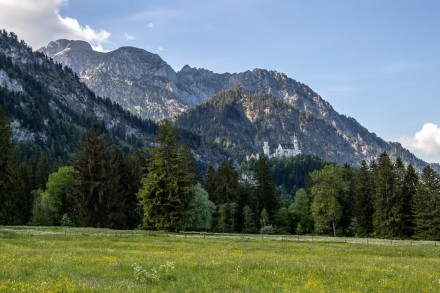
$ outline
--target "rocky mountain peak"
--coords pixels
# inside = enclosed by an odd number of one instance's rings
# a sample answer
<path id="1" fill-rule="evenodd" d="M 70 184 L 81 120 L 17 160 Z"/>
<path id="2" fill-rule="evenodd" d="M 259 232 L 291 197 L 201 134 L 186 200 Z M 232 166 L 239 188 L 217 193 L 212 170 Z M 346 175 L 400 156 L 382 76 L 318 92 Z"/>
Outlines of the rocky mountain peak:
<path id="1" fill-rule="evenodd" d="M 60 53 L 66 50 L 78 50 L 93 51 L 93 49 L 91 45 L 87 42 L 79 40 L 73 40 L 61 39 L 59 40 L 50 42 L 46 47 L 43 47 L 38 50 L 44 53 L 49 56 L 52 56 Z"/>

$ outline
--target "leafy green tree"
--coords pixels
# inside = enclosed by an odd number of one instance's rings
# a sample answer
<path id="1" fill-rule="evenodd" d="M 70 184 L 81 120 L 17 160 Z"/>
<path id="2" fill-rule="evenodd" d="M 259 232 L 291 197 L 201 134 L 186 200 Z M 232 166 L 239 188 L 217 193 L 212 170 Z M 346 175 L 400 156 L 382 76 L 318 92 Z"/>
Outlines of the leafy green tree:
<path id="1" fill-rule="evenodd" d="M 288 208 L 284 207 L 281 207 L 276 213 L 273 218 L 273 222 L 275 226 L 275 229 L 278 234 L 287 234 L 290 232 L 291 228 L 290 214 Z"/>
<path id="2" fill-rule="evenodd" d="M 265 208 L 264 207 L 260 215 L 260 225 L 261 227 L 265 227 L 269 225 L 269 219 L 270 215 L 269 214 Z"/>
<path id="3" fill-rule="evenodd" d="M 32 223 L 36 225 L 59 225 L 62 217 L 65 214 L 71 217 L 73 212 L 71 199 L 68 197 L 68 193 L 74 185 L 74 169 L 69 166 L 59 168 L 57 171 L 49 175 L 46 185 L 46 189 L 44 192 L 40 190 L 35 193 L 35 201 L 33 211 Z"/>
<path id="4" fill-rule="evenodd" d="M 165 120 L 160 126 L 156 140 L 161 145 L 151 149 L 149 154 L 151 161 L 147 167 L 148 171 L 141 181 L 142 186 L 138 193 L 139 200 L 143 206 L 144 210 L 143 226 L 148 229 L 153 229 L 180 230 L 182 215 L 194 195 L 192 187 L 196 182 L 198 175 L 193 173 L 194 162 L 188 162 L 194 159 L 187 147 L 176 145 L 176 134 L 174 128 L 169 120 Z"/>
<path id="5" fill-rule="evenodd" d="M 294 232 L 297 234 L 304 234 L 313 232 L 314 222 L 313 217 L 311 211 L 311 202 L 308 194 L 305 189 L 302 188 L 297 191 L 295 196 L 294 201 L 289 207 L 289 211 L 292 216 L 293 220 L 294 227 Z"/>
<path id="6" fill-rule="evenodd" d="M 421 174 L 414 199 L 413 206 L 415 222 L 414 235 L 416 239 L 440 240 L 440 176 L 433 170 L 431 166 L 427 165 L 423 170 Z"/>
<path id="7" fill-rule="evenodd" d="M 76 209 L 76 222 L 81 226 L 108 227 L 107 217 L 108 193 L 110 193 L 111 183 L 112 179 L 109 171 L 111 170 L 110 161 L 110 157 L 107 146 L 107 140 L 99 133 L 99 124 L 94 124 L 87 135 L 80 141 L 80 145 L 73 158 L 72 165 L 75 171 L 75 183 L 71 191 L 71 196 L 75 203 Z"/>
<path id="8" fill-rule="evenodd" d="M 388 154 L 384 153 L 381 154 L 375 175 L 375 192 L 374 203 L 373 226 L 374 232 L 376 237 L 388 238 L 399 237 L 401 236 L 401 206 L 402 206 L 400 194 L 399 195 L 397 176 L 395 168 Z"/>
<path id="9" fill-rule="evenodd" d="M 333 235 L 336 236 L 336 226 L 340 219 L 343 211 L 341 205 L 338 201 L 341 193 L 349 191 L 349 183 L 344 180 L 342 167 L 328 164 L 320 171 L 314 171 L 311 175 L 313 182 L 313 186 L 311 192 L 313 199 L 311 207 L 312 213 L 315 223 L 315 231 L 318 233 L 327 233 L 331 224 Z"/>
<path id="10" fill-rule="evenodd" d="M 374 192 L 373 179 L 372 175 L 366 162 L 363 160 L 359 169 L 357 173 L 357 182 L 354 195 L 354 212 L 353 210 L 354 218 L 353 227 L 356 236 L 361 237 L 365 237 L 371 234 L 373 230 L 372 229 L 373 203 L 373 196 Z"/>
<path id="11" fill-rule="evenodd" d="M 6 224 L 10 225 L 23 223 L 23 213 L 20 200 L 23 194 L 19 187 L 19 182 L 17 176 L 17 171 L 15 163 L 15 155 L 13 145 L 11 140 L 12 138 L 12 131 L 11 131 L 8 119 L 2 109 L 0 107 L 0 224 Z"/>
<path id="12" fill-rule="evenodd" d="M 186 230 L 201 231 L 206 231 L 211 229 L 212 221 L 212 215 L 216 208 L 214 203 L 209 200 L 209 196 L 206 190 L 204 190 L 201 184 L 197 183 L 193 188 L 194 196 L 191 200 L 188 206 L 184 212 L 182 216 L 182 229 Z"/>

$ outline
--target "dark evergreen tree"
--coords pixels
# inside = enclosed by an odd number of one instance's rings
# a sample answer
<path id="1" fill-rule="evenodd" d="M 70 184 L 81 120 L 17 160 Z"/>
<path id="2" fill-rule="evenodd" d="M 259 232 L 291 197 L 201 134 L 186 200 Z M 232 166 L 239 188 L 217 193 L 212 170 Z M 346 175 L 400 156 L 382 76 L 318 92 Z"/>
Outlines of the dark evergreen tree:
<path id="1" fill-rule="evenodd" d="M 413 209 L 414 212 L 415 226 L 414 230 L 415 234 L 415 238 L 419 239 L 436 240 L 440 240 L 440 176 L 433 170 L 431 166 L 427 165 L 424 169 L 419 180 L 416 194 L 414 198 Z"/>
<path id="2" fill-rule="evenodd" d="M 273 182 L 272 175 L 268 165 L 268 159 L 264 156 L 260 156 L 260 159 L 256 162 L 255 169 L 255 179 L 257 180 L 256 191 L 256 195 L 258 196 L 259 212 L 260 214 L 263 209 L 266 209 L 267 213 L 271 216 L 275 215 L 277 211 L 281 206 L 281 202 L 277 193 L 276 188 Z"/>
<path id="3" fill-rule="evenodd" d="M 43 152 L 40 156 L 40 157 L 37 164 L 35 177 L 36 181 L 36 187 L 42 189 L 44 189 L 50 173 L 51 173 L 49 161 L 48 156 L 46 152 Z"/>
<path id="4" fill-rule="evenodd" d="M 193 196 L 192 188 L 197 180 L 197 174 L 194 174 L 194 162 L 189 162 L 189 160 L 194 161 L 189 150 L 185 147 L 176 145 L 176 134 L 174 128 L 169 120 L 165 120 L 160 126 L 159 132 L 157 136 L 157 142 L 161 145 L 150 150 L 150 155 L 151 161 L 148 166 L 148 173 L 142 179 L 142 186 L 138 193 L 138 196 L 144 208 L 144 213 L 143 224 L 146 229 L 163 229 L 175 231 L 180 229 L 181 225 L 181 218 L 183 213 Z"/>
<path id="5" fill-rule="evenodd" d="M 385 238 L 401 237 L 401 202 L 398 190 L 397 179 L 395 168 L 390 158 L 387 153 L 384 153 L 380 156 L 375 177 L 375 190 L 374 205 L 373 224 L 374 232 L 376 237 Z"/>
<path id="6" fill-rule="evenodd" d="M 143 215 L 143 209 L 138 199 L 137 194 L 141 186 L 141 178 L 145 175 L 146 169 L 146 154 L 143 150 L 138 150 L 130 153 L 127 157 L 124 162 L 124 168 L 122 172 L 122 183 L 124 184 L 127 194 L 125 210 L 125 215 L 127 223 L 128 228 L 132 229 L 138 227 L 141 223 Z"/>
<path id="7" fill-rule="evenodd" d="M 357 173 L 357 180 L 356 187 L 354 195 L 353 209 L 354 221 L 353 226 L 355 235 L 359 237 L 365 237 L 371 234 L 373 230 L 372 229 L 373 203 L 373 198 L 374 190 L 372 173 L 370 171 L 364 159 Z"/>
<path id="8" fill-rule="evenodd" d="M 22 191 L 19 188 L 17 173 L 15 162 L 15 156 L 11 138 L 12 140 L 12 132 L 10 128 L 9 121 L 2 109 L 0 107 L 0 225 L 6 225 L 22 224 L 23 218 L 23 212 L 20 199 L 22 195 Z"/>
<path id="9" fill-rule="evenodd" d="M 224 160 L 219 167 L 217 171 L 216 182 L 214 183 L 216 187 L 213 195 L 212 200 L 216 205 L 226 203 L 235 202 L 237 201 L 238 181 L 238 174 L 230 162 Z"/>
<path id="10" fill-rule="evenodd" d="M 354 215 L 353 211 L 354 207 L 355 180 L 355 176 L 354 171 L 349 164 L 344 164 L 343 169 L 342 167 L 343 173 L 343 180 L 348 183 L 348 189 L 340 193 L 338 199 L 342 209 L 342 213 L 341 218 L 339 222 L 339 227 L 344 235 L 351 236 L 353 235 L 353 228 L 351 225 Z"/>
<path id="11" fill-rule="evenodd" d="M 82 226 L 108 227 L 107 219 L 108 195 L 111 191 L 112 184 L 110 160 L 106 139 L 100 133 L 98 124 L 94 124 L 87 135 L 80 141 L 80 145 L 73 158 L 72 163 L 72 167 L 76 170 L 75 175 L 76 181 L 71 191 L 71 195 L 75 202 L 76 208 L 76 217 L 75 222 Z"/>
<path id="12" fill-rule="evenodd" d="M 213 200 L 217 184 L 217 174 L 213 166 L 209 166 L 206 173 L 205 180 L 204 189 L 208 192 L 209 196 L 210 199 Z"/>
<path id="13" fill-rule="evenodd" d="M 417 192 L 418 176 L 413 166 L 409 165 L 406 170 L 404 177 L 404 182 L 403 182 L 401 194 L 402 198 L 402 218 L 401 225 L 402 225 L 401 229 L 404 237 L 409 238 L 413 236 L 414 232 L 414 214 L 412 209 L 414 198 Z"/>

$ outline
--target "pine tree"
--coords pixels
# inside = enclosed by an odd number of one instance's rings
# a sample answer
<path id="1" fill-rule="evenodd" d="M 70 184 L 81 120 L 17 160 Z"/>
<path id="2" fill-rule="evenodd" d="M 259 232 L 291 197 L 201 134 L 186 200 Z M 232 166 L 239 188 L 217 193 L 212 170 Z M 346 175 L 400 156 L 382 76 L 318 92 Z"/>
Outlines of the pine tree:
<path id="1" fill-rule="evenodd" d="M 412 207 L 413 205 L 414 198 L 417 192 L 418 176 L 415 170 L 412 165 L 409 165 L 406 170 L 404 177 L 404 181 L 402 187 L 402 214 L 401 227 L 402 233 L 404 237 L 409 238 L 413 236 L 414 232 L 414 216 Z"/>
<path id="2" fill-rule="evenodd" d="M 76 222 L 81 226 L 108 227 L 107 219 L 108 193 L 110 193 L 111 183 L 112 179 L 110 175 L 110 156 L 108 151 L 106 139 L 99 133 L 99 124 L 94 124 L 85 138 L 81 139 L 79 148 L 74 155 L 72 162 L 72 166 L 75 171 L 75 183 L 70 194 L 76 203 Z"/>
<path id="3" fill-rule="evenodd" d="M 213 200 L 217 184 L 217 174 L 213 166 L 209 166 L 207 170 L 206 175 L 205 181 L 204 188 L 208 193 L 211 200 Z"/>
<path id="4" fill-rule="evenodd" d="M 138 193 L 138 196 L 144 208 L 143 226 L 148 229 L 163 229 L 175 231 L 181 229 L 181 219 L 184 211 L 193 197 L 193 193 L 192 186 L 196 183 L 197 175 L 193 173 L 194 160 L 186 146 L 177 146 L 175 129 L 169 120 L 165 120 L 160 126 L 159 132 L 157 136 L 157 142 L 161 145 L 150 150 L 151 162 L 147 167 L 148 171 L 147 175 L 143 177 L 141 182 L 142 186 Z"/>
<path id="5" fill-rule="evenodd" d="M 354 206 L 355 181 L 355 176 L 354 172 L 352 168 L 349 164 L 344 164 L 343 169 L 343 180 L 348 183 L 348 187 L 347 191 L 339 193 L 338 201 L 341 205 L 342 211 L 343 211 L 339 222 L 339 226 L 346 236 L 347 235 L 352 236 L 353 234 L 351 223 L 354 216 L 353 212 Z"/>
<path id="6" fill-rule="evenodd" d="M 0 224 L 2 225 L 9 224 L 7 225 L 22 224 L 23 218 L 23 212 L 20 200 L 22 193 L 19 187 L 15 162 L 13 145 L 11 141 L 12 137 L 12 131 L 11 131 L 8 119 L 2 109 L 0 107 Z"/>
<path id="7" fill-rule="evenodd" d="M 237 201 L 238 179 L 238 174 L 230 162 L 224 160 L 219 167 L 217 172 L 216 181 L 213 185 L 216 185 L 212 200 L 216 205 L 220 204 L 233 202 Z"/>
<path id="8" fill-rule="evenodd" d="M 415 226 L 414 230 L 416 238 L 420 239 L 435 240 L 440 240 L 440 176 L 433 170 L 431 166 L 427 165 L 422 172 L 414 199 L 413 207 L 415 222 Z"/>
<path id="9" fill-rule="evenodd" d="M 255 169 L 255 179 L 257 180 L 256 193 L 259 197 L 258 201 L 259 205 L 259 211 L 265 209 L 269 215 L 275 215 L 277 211 L 281 206 L 281 202 L 277 193 L 275 185 L 274 186 L 272 175 L 268 165 L 268 161 L 265 156 L 261 156 L 259 160 L 256 162 Z"/>
<path id="10" fill-rule="evenodd" d="M 398 188 L 396 171 L 387 153 L 381 154 L 377 168 L 375 180 L 375 192 L 373 222 L 373 226 L 376 237 L 388 238 L 399 237 L 401 236 L 401 232 L 400 228 L 401 222 L 401 203 Z"/>
<path id="11" fill-rule="evenodd" d="M 42 189 L 44 189 L 50 173 L 50 166 L 48 156 L 46 152 L 43 152 L 40 156 L 37 165 L 35 177 L 36 179 L 37 188 Z"/>
<path id="12" fill-rule="evenodd" d="M 373 182 L 373 178 L 371 173 L 365 161 L 363 160 L 359 169 L 357 173 L 357 182 L 355 191 L 354 196 L 354 208 L 353 212 L 354 216 L 354 223 L 353 223 L 355 235 L 359 237 L 365 237 L 372 233 L 372 226 L 373 204 L 373 196 L 374 188 L 372 184 Z"/>

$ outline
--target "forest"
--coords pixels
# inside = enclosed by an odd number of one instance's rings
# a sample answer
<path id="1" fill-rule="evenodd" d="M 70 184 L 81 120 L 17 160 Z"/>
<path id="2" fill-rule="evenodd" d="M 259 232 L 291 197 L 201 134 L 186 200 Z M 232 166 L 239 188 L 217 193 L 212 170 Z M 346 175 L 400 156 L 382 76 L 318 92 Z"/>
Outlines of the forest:
<path id="1" fill-rule="evenodd" d="M 243 163 L 239 166 L 229 161 L 224 161 L 216 168 L 210 165 L 205 174 L 199 174 L 194 156 L 188 147 L 179 143 L 175 128 L 168 119 L 160 124 L 155 147 L 141 148 L 125 153 L 115 146 L 110 148 L 107 137 L 101 133 L 99 125 L 95 123 L 80 139 L 67 165 L 50 157 L 49 153 L 41 152 L 39 156 L 17 156 L 17 145 L 13 144 L 10 123 L 4 112 L 0 111 L 0 225 L 27 225 L 101 227 L 117 229 L 143 229 L 177 231 L 206 231 L 226 233 L 305 234 L 386 238 L 393 239 L 417 239 L 440 240 L 440 176 L 428 165 L 419 175 L 411 165 L 405 166 L 399 158 L 394 161 L 385 153 L 368 165 L 365 161 L 358 167 L 342 166 L 308 155 L 268 160 L 263 154 L 258 160 Z"/>

